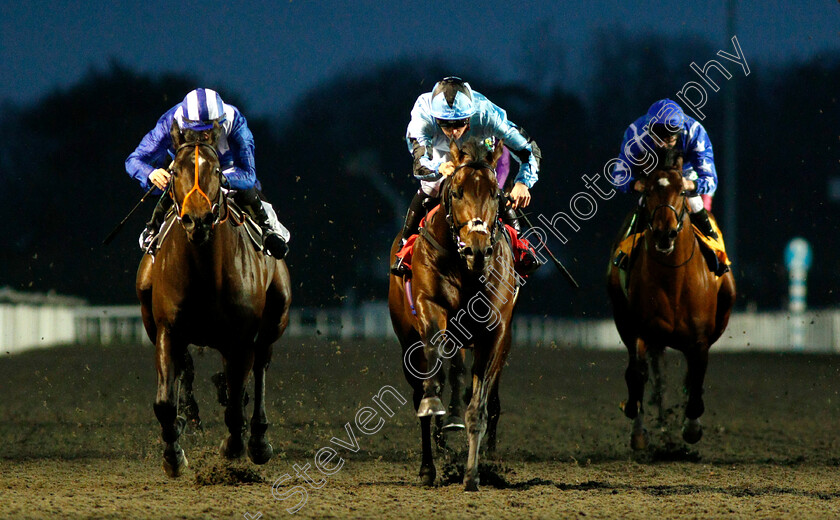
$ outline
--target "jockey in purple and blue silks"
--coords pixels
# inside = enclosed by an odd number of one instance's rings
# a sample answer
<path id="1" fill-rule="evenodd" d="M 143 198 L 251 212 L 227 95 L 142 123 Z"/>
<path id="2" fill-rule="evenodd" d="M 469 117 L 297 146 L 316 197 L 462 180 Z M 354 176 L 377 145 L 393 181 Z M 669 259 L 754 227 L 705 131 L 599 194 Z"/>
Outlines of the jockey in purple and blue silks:
<path id="1" fill-rule="evenodd" d="M 677 103 L 669 99 L 662 99 L 652 104 L 647 113 L 630 124 L 624 135 L 617 163 L 612 173 L 614 182 L 620 191 L 627 193 L 644 191 L 644 181 L 636 179 L 638 171 L 646 165 L 648 153 L 653 152 L 655 148 L 675 148 L 683 153 L 683 185 L 688 194 L 687 200 L 690 212 L 690 220 L 702 233 L 711 238 L 717 239 L 718 235 L 713 229 L 701 195 L 713 196 L 717 186 L 717 176 L 711 142 L 703 126 L 684 112 Z"/>
<path id="2" fill-rule="evenodd" d="M 216 144 L 223 175 L 230 189 L 234 191 L 234 199 L 237 204 L 255 217 L 263 232 L 265 249 L 273 256 L 279 259 L 284 257 L 288 250 L 289 233 L 279 222 L 271 205 L 260 200 L 259 194 L 260 184 L 256 177 L 254 157 L 254 140 L 245 118 L 235 106 L 224 103 L 218 93 L 211 89 L 199 88 L 187 94 L 183 101 L 162 115 L 155 126 L 141 141 L 137 148 L 126 160 L 126 172 L 138 181 L 145 190 L 153 185 L 164 191 L 171 177 L 167 169 L 175 154 L 170 133 L 174 120 L 184 130 L 207 132 L 212 129 L 214 121 L 219 124 L 222 131 Z M 164 196 L 160 200 L 141 237 L 141 249 L 148 251 L 172 203 L 171 197 Z"/>
<path id="3" fill-rule="evenodd" d="M 506 112 L 491 102 L 483 95 L 471 89 L 468 83 L 457 77 L 447 77 L 436 84 L 431 92 L 423 94 L 417 99 L 411 112 L 411 120 L 407 128 L 406 141 L 414 159 L 413 173 L 422 185 L 410 203 L 402 233 L 403 244 L 412 234 L 416 234 L 419 223 L 425 213 L 424 206 L 430 208 L 439 203 L 439 189 L 445 178 L 455 172 L 449 149 L 450 140 L 495 138 L 502 140 L 520 166 L 509 195 L 513 202 L 500 205 L 502 217 L 518 231 L 520 227 L 513 210 L 530 205 L 530 189 L 537 182 L 541 151 L 525 131 L 507 119 Z M 391 267 L 393 274 L 401 275 L 408 272 L 399 256 Z M 540 265 L 537 259 L 533 258 L 535 265 Z"/>

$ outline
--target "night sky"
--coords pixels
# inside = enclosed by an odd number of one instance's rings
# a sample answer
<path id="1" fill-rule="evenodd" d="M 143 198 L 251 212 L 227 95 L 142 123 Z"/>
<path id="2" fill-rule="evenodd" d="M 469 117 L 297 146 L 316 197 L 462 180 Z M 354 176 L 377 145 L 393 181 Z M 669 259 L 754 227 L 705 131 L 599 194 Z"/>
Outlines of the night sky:
<path id="1" fill-rule="evenodd" d="M 455 2 L 302 1 L 196 2 L 14 2 L 3 0 L 0 21 L 0 44 L 2 48 L 0 101 L 22 104 L 33 103 L 54 89 L 66 87 L 81 79 L 92 67 L 102 69 L 112 60 L 143 73 L 173 72 L 190 74 L 205 86 L 223 85 L 234 90 L 250 113 L 262 115 L 282 114 L 309 89 L 339 74 L 361 74 L 372 64 L 420 56 L 479 58 L 490 74 L 510 83 L 525 81 L 540 72 L 562 80 L 562 85 L 576 93 L 585 87 L 592 69 L 588 61 L 598 32 L 623 31 L 631 35 L 656 34 L 705 38 L 712 46 L 731 52 L 730 36 L 726 31 L 726 2 L 636 2 L 596 0 L 568 8 L 566 2 L 526 1 L 496 1 L 471 3 L 468 11 Z M 840 45 L 840 4 L 836 1 L 805 2 L 744 0 L 738 4 L 736 33 L 752 70 L 812 57 L 820 51 Z M 706 55 L 695 58 L 700 64 L 714 57 Z M 482 84 L 479 78 L 469 78 L 475 86 Z M 406 94 L 412 99 L 419 91 Z"/>

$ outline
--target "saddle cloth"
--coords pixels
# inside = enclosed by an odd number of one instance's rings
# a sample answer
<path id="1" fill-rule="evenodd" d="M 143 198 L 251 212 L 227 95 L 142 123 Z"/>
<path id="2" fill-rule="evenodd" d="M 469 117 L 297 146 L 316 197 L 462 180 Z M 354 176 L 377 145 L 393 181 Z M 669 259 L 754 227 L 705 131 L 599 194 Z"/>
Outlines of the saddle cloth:
<path id="1" fill-rule="evenodd" d="M 506 238 L 512 249 L 514 260 L 514 270 L 522 276 L 521 273 L 528 267 L 524 264 L 529 261 L 528 250 L 532 254 L 531 258 L 537 257 L 536 252 L 527 239 L 520 238 L 514 228 L 506 224 L 504 226 L 506 234 Z M 397 252 L 395 256 L 403 259 L 403 264 L 410 272 L 414 246 L 420 234 L 412 234 L 406 241 L 402 248 Z M 426 220 L 439 210 L 440 204 L 430 211 L 421 221 L 419 227 L 421 229 L 425 227 Z"/>
<path id="2" fill-rule="evenodd" d="M 719 238 L 716 240 L 706 236 L 696 227 L 692 225 L 693 230 L 701 245 L 701 248 L 704 248 L 716 257 L 718 262 L 727 266 L 732 265 L 726 253 L 722 234 L 716 222 L 712 219 L 710 219 L 712 226 Z M 635 247 L 643 241 L 643 233 L 631 234 L 620 243 L 613 256 L 615 259 L 618 255 L 623 259 L 627 259 L 631 258 Z M 714 270 L 716 266 L 710 265 L 710 269 Z"/>

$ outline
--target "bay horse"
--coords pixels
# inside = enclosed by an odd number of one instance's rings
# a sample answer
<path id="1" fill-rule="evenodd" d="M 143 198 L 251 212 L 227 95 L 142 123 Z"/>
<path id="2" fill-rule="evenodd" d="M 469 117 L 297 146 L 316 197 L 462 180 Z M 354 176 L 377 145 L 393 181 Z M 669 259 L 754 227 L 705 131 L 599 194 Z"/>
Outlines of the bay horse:
<path id="1" fill-rule="evenodd" d="M 630 356 L 625 376 L 629 396 L 624 406 L 624 414 L 634 421 L 631 436 L 631 446 L 635 451 L 647 448 L 648 440 L 643 421 L 643 398 L 648 375 L 648 353 L 651 357 L 654 380 L 652 402 L 658 409 L 660 423 L 665 422 L 662 406 L 661 359 L 666 345 L 682 352 L 687 362 L 685 385 L 687 395 L 682 432 L 683 440 L 691 445 L 702 438 L 702 426 L 699 419 L 704 412 L 703 389 L 710 347 L 721 336 L 727 325 L 735 298 L 735 282 L 731 270 L 718 278 L 708 266 L 690 221 L 687 194 L 683 188 L 683 157 L 675 150 L 657 150 L 657 166 L 649 175 L 639 178 L 645 183 L 639 215 L 646 226 L 628 267 L 627 295 L 623 290 L 619 269 L 611 261 L 608 271 L 608 291 L 612 304 L 615 324 Z"/>
<path id="2" fill-rule="evenodd" d="M 182 135 L 177 122 L 173 122 L 171 136 L 175 151 L 168 194 L 173 198 L 177 225 L 172 225 L 156 256 L 144 255 L 137 272 L 136 287 L 146 332 L 156 347 L 157 393 L 153 409 L 161 426 L 164 445 L 164 470 L 169 477 L 178 477 L 189 464 L 178 441 L 187 420 L 180 414 L 178 394 L 182 376 L 192 363 L 187 349 L 189 344 L 211 347 L 221 352 L 229 400 L 225 410 L 225 423 L 230 434 L 221 443 L 220 454 L 229 459 L 241 458 L 245 452 L 245 421 L 244 394 L 250 371 L 254 373 L 254 406 L 247 449 L 248 456 L 255 464 L 264 464 L 273 456 L 273 449 L 266 436 L 268 425 L 265 408 L 265 379 L 274 344 L 287 327 L 291 293 L 289 273 L 285 262 L 256 251 L 243 228 L 230 217 L 216 146 L 221 130 L 216 123 L 209 135 L 188 131 Z"/>
<path id="3" fill-rule="evenodd" d="M 458 357 L 462 347 L 473 347 L 472 393 L 465 417 L 469 448 L 464 480 L 465 490 L 478 490 L 478 453 L 483 438 L 487 433 L 488 449 L 492 454 L 496 444 L 495 434 L 500 410 L 498 391 L 499 378 L 511 345 L 511 320 L 515 303 L 514 290 L 517 285 L 511 248 L 503 237 L 498 218 L 499 192 L 494 167 L 502 152 L 501 142 L 491 150 L 475 141 L 467 141 L 460 150 L 454 141 L 449 144 L 455 171 L 441 186 L 441 207 L 429 216 L 415 244 L 412 260 L 411 297 L 406 296 L 406 284 L 402 276 L 390 275 L 389 306 L 393 327 L 402 347 L 404 375 L 413 389 L 413 402 L 421 427 L 422 460 L 420 470 L 421 484 L 432 486 L 436 477 L 431 442 L 431 418 L 446 413 L 440 398 L 444 378 L 441 359 Z M 389 261 L 393 261 L 400 242 L 399 234 L 392 244 Z"/>

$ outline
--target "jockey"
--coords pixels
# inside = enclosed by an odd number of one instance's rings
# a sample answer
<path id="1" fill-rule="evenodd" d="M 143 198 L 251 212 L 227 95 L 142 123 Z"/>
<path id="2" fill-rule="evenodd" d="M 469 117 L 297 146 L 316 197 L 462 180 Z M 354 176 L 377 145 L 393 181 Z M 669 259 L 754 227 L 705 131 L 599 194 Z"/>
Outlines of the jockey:
<path id="1" fill-rule="evenodd" d="M 414 159 L 413 174 L 420 182 L 421 186 L 409 205 L 402 233 L 402 246 L 412 234 L 417 233 L 419 223 L 425 213 L 424 208 L 429 209 L 440 202 L 439 191 L 445 178 L 455 171 L 449 152 L 449 140 L 498 138 L 502 140 L 520 166 L 509 195 L 512 200 L 500 210 L 505 221 L 519 231 L 519 225 L 513 210 L 530 205 L 530 188 L 537 182 L 541 151 L 525 131 L 508 120 L 505 111 L 491 102 L 483 95 L 471 89 L 468 83 L 457 77 L 447 77 L 436 84 L 431 92 L 423 94 L 415 101 L 406 135 L 408 148 Z M 398 256 L 390 270 L 396 275 L 404 275 L 408 270 Z M 533 257 L 534 266 L 540 263 Z"/>
<path id="2" fill-rule="evenodd" d="M 174 119 L 182 130 L 205 131 L 212 129 L 214 121 L 219 124 L 221 131 L 217 146 L 222 171 L 230 189 L 234 190 L 234 200 L 241 207 L 253 215 L 262 229 L 265 248 L 273 256 L 281 260 L 288 251 L 288 232 L 279 223 L 271 205 L 260 200 L 259 194 L 260 184 L 256 177 L 254 161 L 254 140 L 245 118 L 235 106 L 224 103 L 218 93 L 211 89 L 199 88 L 188 93 L 182 102 L 174 106 L 161 116 L 156 125 L 142 140 L 136 149 L 126 160 L 126 170 L 130 176 L 138 180 L 145 190 L 153 185 L 163 191 L 171 178 L 167 168 L 175 154 L 170 133 Z M 165 196 L 160 199 L 141 237 L 141 249 L 148 251 L 163 222 L 166 213 L 172 205 L 172 197 Z"/>
<path id="3" fill-rule="evenodd" d="M 625 193 L 644 191 L 644 181 L 636 179 L 639 169 L 649 164 L 648 157 L 655 147 L 668 149 L 676 147 L 684 155 L 683 172 L 683 185 L 688 194 L 687 200 L 692 224 L 708 237 L 715 239 L 719 238 L 712 226 L 701 195 L 713 196 L 717 186 L 717 177 L 712 147 L 707 133 L 701 124 L 683 112 L 677 103 L 669 99 L 663 99 L 653 103 L 646 114 L 640 117 L 629 126 L 624 135 L 618 160 L 612 174 L 614 184 Z"/>

